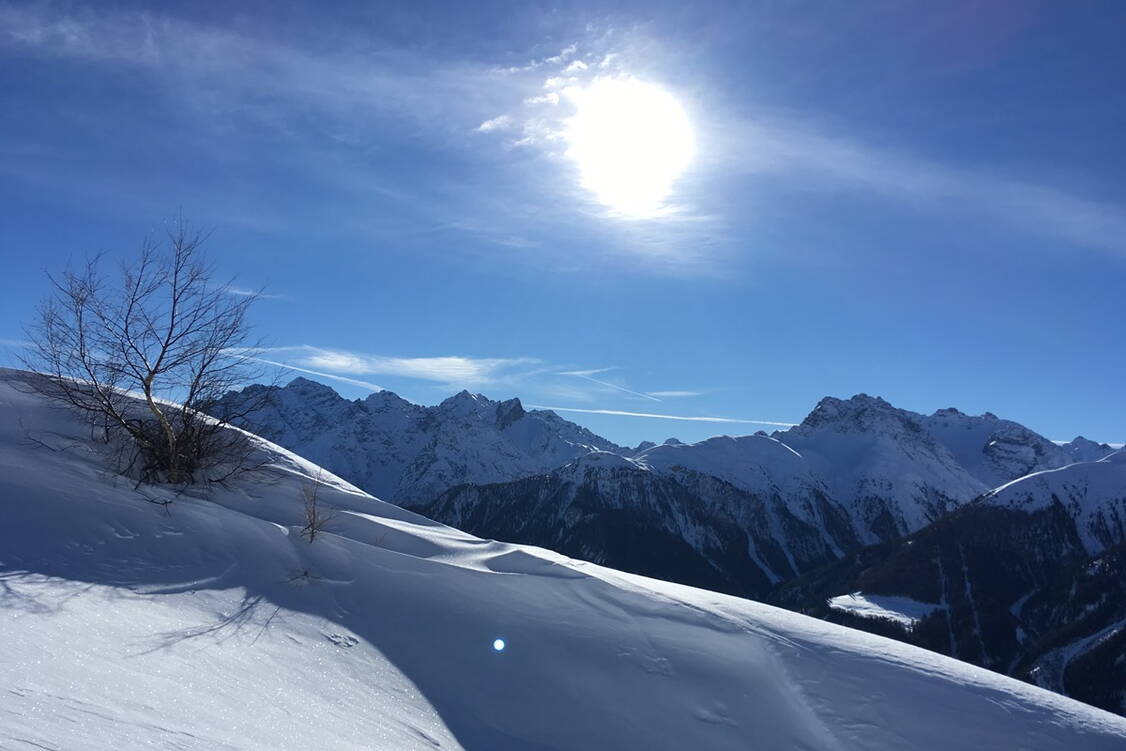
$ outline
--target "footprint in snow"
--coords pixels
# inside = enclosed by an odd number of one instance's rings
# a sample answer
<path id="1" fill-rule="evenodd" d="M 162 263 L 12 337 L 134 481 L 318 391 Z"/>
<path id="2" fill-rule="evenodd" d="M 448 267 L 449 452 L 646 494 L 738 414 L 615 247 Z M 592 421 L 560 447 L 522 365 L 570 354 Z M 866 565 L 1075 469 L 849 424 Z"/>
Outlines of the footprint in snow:
<path id="1" fill-rule="evenodd" d="M 355 646 L 360 642 L 357 638 L 351 635 L 332 633 L 326 633 L 325 636 L 328 640 L 337 646 L 345 648 L 350 648 Z"/>
<path id="2" fill-rule="evenodd" d="M 734 720 L 730 717 L 726 706 L 720 702 L 715 702 L 712 708 L 700 706 L 695 707 L 692 711 L 693 716 L 698 720 L 711 724 L 719 724 L 731 726 L 737 726 Z"/>

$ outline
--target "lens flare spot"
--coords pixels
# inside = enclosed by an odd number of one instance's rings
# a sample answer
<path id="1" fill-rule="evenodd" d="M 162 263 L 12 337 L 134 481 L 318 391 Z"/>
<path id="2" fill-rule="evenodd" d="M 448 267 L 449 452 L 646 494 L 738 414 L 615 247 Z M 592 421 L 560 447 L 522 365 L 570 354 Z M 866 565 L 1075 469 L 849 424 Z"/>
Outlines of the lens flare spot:
<path id="1" fill-rule="evenodd" d="M 492 645 L 494 650 L 497 652 L 503 652 L 506 646 L 504 639 L 496 638 Z"/>

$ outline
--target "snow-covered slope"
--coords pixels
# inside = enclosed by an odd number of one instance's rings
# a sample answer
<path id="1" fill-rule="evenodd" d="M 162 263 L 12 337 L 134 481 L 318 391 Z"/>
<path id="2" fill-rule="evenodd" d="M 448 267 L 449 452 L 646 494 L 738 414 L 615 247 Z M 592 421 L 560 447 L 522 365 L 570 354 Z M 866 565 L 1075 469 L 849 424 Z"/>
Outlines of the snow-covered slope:
<path id="1" fill-rule="evenodd" d="M 134 487 L 105 470 L 99 448 L 75 419 L 14 388 L 10 373 L 0 380 L 0 644 L 0 747 L 112 749 L 137 748 L 592 749 L 596 748 L 823 749 L 1119 749 L 1126 743 L 1126 721 L 1040 689 L 909 646 L 747 601 L 616 572 L 533 548 L 483 541 L 385 504 L 329 476 L 321 498 L 339 510 L 327 533 L 310 545 L 298 536 L 302 486 L 317 469 L 283 450 L 262 444 L 273 465 L 269 477 L 243 477 L 230 487 L 180 494 L 166 511 L 145 498 L 173 498 L 168 490 Z"/>
<path id="2" fill-rule="evenodd" d="M 990 413 L 978 416 L 966 415 L 955 408 L 941 409 L 922 419 L 923 426 L 935 439 L 946 447 L 955 458 L 968 472 L 991 489 L 1032 472 L 1061 467 L 1077 460 L 1077 454 L 1090 454 L 1091 448 L 1077 443 L 1060 446 L 1018 423 L 1001 419 Z"/>
<path id="3" fill-rule="evenodd" d="M 761 433 L 740 437 L 719 436 L 692 444 L 670 443 L 652 447 L 634 457 L 655 470 L 673 473 L 685 470 L 717 477 L 750 492 L 789 496 L 804 495 L 814 491 L 827 492 L 824 483 L 816 477 L 802 456 L 779 440 Z"/>
<path id="4" fill-rule="evenodd" d="M 1075 463 L 1058 469 L 1041 471 L 1010 482 L 989 493 L 983 502 L 991 505 L 1030 512 L 1059 504 L 1074 521 L 1077 532 L 1088 553 L 1093 555 L 1113 546 L 1126 542 L 1126 449 L 1113 452 L 1099 461 Z"/>
<path id="5" fill-rule="evenodd" d="M 847 508 L 863 541 L 869 542 L 891 539 L 915 530 L 985 491 L 988 487 L 969 472 L 922 425 L 917 414 L 894 407 L 882 399 L 861 394 L 846 400 L 824 398 L 800 425 L 773 436 L 795 450 L 826 483 L 833 498 Z"/>
<path id="6" fill-rule="evenodd" d="M 745 507 L 734 513 L 750 536 L 769 536 L 786 554 L 789 566 L 766 566 L 769 576 L 776 580 L 791 576 L 826 556 L 839 557 L 859 543 L 855 529 L 850 526 L 846 509 L 832 500 L 826 483 L 815 474 L 810 463 L 794 450 L 776 438 L 761 433 L 737 438 L 720 436 L 693 444 L 669 443 L 651 448 L 636 457 L 654 471 L 674 477 L 687 486 L 701 486 L 705 477 L 717 478 L 751 495 L 763 509 L 753 518 Z M 706 502 L 710 495 L 702 488 L 699 496 Z"/>
<path id="7" fill-rule="evenodd" d="M 517 399 L 498 402 L 464 391 L 431 408 L 415 405 L 388 391 L 373 393 L 364 400 L 348 401 L 327 386 L 299 377 L 283 388 L 255 386 L 227 397 L 234 402 L 266 389 L 271 393 L 266 407 L 248 416 L 246 428 L 294 451 L 374 494 L 397 503 L 432 499 L 449 487 L 466 482 L 499 482 L 548 471 L 594 449 L 625 453 L 622 448 L 548 411 L 525 411 Z"/>

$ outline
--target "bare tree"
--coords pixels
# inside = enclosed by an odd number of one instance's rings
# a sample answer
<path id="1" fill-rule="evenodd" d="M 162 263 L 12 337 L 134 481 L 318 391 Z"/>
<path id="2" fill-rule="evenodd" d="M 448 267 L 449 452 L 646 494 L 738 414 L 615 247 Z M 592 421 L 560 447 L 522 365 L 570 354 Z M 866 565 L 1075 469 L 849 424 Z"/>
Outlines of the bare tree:
<path id="1" fill-rule="evenodd" d="M 180 484 L 223 479 L 247 466 L 251 445 L 247 436 L 231 424 L 262 405 L 221 399 L 229 391 L 262 375 L 252 356 L 258 343 L 251 342 L 247 313 L 258 295 L 233 294 L 229 285 L 214 285 L 212 270 L 201 248 L 207 236 L 181 221 L 168 231 L 166 241 L 145 240 L 137 262 L 121 264 L 115 276 L 103 273 L 103 255 L 94 256 L 78 271 L 70 269 L 51 279 L 54 291 L 40 307 L 37 320 L 27 331 L 32 346 L 24 365 L 41 375 L 34 381 L 37 389 L 84 414 L 109 442 L 118 439 L 139 481 Z"/>
<path id="2" fill-rule="evenodd" d="M 308 542 L 312 543 L 318 534 L 324 529 L 332 518 L 332 512 L 323 508 L 319 501 L 319 493 L 323 483 L 322 475 L 318 470 L 308 483 L 302 484 L 302 490 L 305 524 L 301 531 L 302 535 L 307 538 Z"/>

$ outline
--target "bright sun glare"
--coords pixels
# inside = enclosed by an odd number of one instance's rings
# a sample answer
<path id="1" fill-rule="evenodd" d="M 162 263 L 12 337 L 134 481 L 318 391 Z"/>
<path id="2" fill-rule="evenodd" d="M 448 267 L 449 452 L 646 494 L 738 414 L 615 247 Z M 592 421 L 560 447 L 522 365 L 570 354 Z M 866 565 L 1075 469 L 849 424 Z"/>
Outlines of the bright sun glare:
<path id="1" fill-rule="evenodd" d="M 578 165 L 583 186 L 595 194 L 600 201 L 622 215 L 640 218 L 655 216 L 667 208 L 664 203 L 675 181 L 691 162 L 695 151 L 695 141 L 691 125 L 683 108 L 673 96 L 660 87 L 633 79 L 601 79 L 586 87 L 568 92 L 576 107 L 576 114 L 567 121 L 568 154 Z"/>

